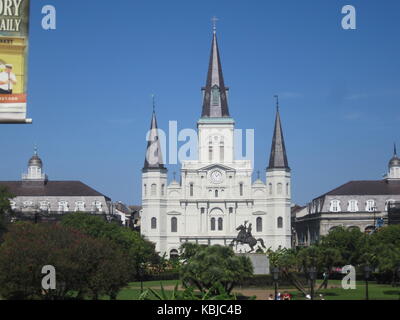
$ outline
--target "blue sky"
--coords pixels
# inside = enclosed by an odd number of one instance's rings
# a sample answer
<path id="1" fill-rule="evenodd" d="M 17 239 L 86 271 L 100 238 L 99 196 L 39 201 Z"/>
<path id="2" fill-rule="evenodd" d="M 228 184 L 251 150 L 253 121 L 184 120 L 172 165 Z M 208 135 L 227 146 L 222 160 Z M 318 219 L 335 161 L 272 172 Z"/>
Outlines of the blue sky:
<path id="1" fill-rule="evenodd" d="M 268 161 L 274 122 L 274 94 L 280 93 L 282 118 L 290 165 L 293 171 L 293 201 L 302 204 L 350 180 L 382 178 L 392 153 L 394 140 L 400 144 L 400 41 L 400 2 L 395 0 L 352 0 L 318 1 L 314 0 L 238 1 L 174 1 L 148 0 L 144 1 L 34 0 L 31 6 L 31 24 L 29 80 L 29 115 L 34 121 L 34 125 L 0 125 L 0 180 L 19 180 L 36 143 L 45 165 L 45 170 L 51 180 L 80 180 L 118 201 L 139 204 L 141 171 L 146 147 L 145 135 L 149 127 L 152 108 L 150 94 L 157 94 L 157 114 L 160 127 L 167 128 L 169 120 L 177 120 L 180 128 L 195 128 L 201 112 L 201 88 L 205 83 L 211 38 L 211 16 L 219 17 L 218 31 L 225 81 L 230 88 L 230 111 L 240 129 L 255 129 L 256 148 L 255 171 L 265 169 Z M 55 4 L 58 15 L 56 32 L 41 30 L 41 7 L 48 4 Z M 341 25 L 341 8 L 348 3 L 357 8 L 357 30 L 342 30 Z M 170 167 L 170 177 L 178 167 Z"/>

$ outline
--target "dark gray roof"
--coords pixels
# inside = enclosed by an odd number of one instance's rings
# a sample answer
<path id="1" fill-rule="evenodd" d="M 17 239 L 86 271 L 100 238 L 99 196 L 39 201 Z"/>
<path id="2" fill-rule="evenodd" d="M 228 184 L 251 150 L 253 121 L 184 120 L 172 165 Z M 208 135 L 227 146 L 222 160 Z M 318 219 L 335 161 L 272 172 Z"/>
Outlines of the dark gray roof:
<path id="1" fill-rule="evenodd" d="M 163 160 L 161 146 L 159 139 L 157 121 L 155 112 L 153 112 L 152 117 L 150 129 L 150 134 L 148 142 L 143 170 L 166 170 L 165 165 L 164 167 Z"/>
<path id="2" fill-rule="evenodd" d="M 115 208 L 119 211 L 124 213 L 125 214 L 131 214 L 132 212 L 126 205 L 120 202 L 116 202 L 118 203 L 115 203 Z"/>
<path id="3" fill-rule="evenodd" d="M 270 159 L 268 170 L 273 169 L 283 169 L 290 170 L 288 162 L 286 150 L 281 121 L 279 109 L 278 107 L 276 117 L 274 133 L 271 150 Z"/>
<path id="4" fill-rule="evenodd" d="M 38 155 L 36 154 L 32 156 L 28 163 L 28 166 L 35 166 L 42 167 L 43 165 L 42 161 Z"/>
<path id="5" fill-rule="evenodd" d="M 206 85 L 203 89 L 204 91 L 204 98 L 202 112 L 202 118 L 213 118 L 230 117 L 229 112 L 227 98 L 227 92 L 228 88 L 225 87 L 220 56 L 219 51 L 218 43 L 216 34 L 214 31 L 212 42 L 210 58 L 208 71 Z M 219 95 L 214 102 L 213 95 L 214 90 Z"/>
<path id="6" fill-rule="evenodd" d="M 30 197 L 28 196 L 61 197 L 69 197 L 77 197 L 82 196 L 93 197 L 100 196 L 104 197 L 108 200 L 111 199 L 95 190 L 83 183 L 79 181 L 48 181 L 44 183 L 28 183 L 20 181 L 0 181 L 0 186 L 5 186 L 12 195 L 16 196 L 23 196 Z"/>
<path id="7" fill-rule="evenodd" d="M 352 181 L 345 184 L 327 193 L 326 195 L 400 195 L 400 181 L 376 180 L 378 181 Z"/>

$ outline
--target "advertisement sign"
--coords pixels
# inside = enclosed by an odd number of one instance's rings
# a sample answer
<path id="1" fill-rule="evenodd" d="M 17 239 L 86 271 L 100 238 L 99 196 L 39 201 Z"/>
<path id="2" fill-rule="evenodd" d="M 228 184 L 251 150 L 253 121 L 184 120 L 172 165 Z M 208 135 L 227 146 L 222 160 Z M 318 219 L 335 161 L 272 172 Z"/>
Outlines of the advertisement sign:
<path id="1" fill-rule="evenodd" d="M 27 89 L 28 69 L 29 15 L 29 0 L 0 0 L 0 123 L 30 123 L 31 119 L 26 119 L 27 107 Z"/>

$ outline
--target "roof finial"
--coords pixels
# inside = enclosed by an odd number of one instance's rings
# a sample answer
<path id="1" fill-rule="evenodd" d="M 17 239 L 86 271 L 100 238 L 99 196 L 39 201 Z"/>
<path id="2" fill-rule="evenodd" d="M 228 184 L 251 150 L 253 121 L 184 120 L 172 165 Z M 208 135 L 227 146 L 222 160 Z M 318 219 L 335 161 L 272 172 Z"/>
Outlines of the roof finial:
<path id="1" fill-rule="evenodd" d="M 276 100 L 276 106 L 278 112 L 280 107 L 279 104 L 279 97 L 280 96 L 276 95 L 274 97 Z"/>
<path id="2" fill-rule="evenodd" d="M 153 94 L 151 95 L 152 99 L 153 113 L 155 113 L 156 104 L 155 103 L 155 94 Z"/>
<path id="3" fill-rule="evenodd" d="M 34 155 L 36 155 L 37 157 L 38 153 L 38 148 L 36 143 L 34 146 Z"/>
<path id="4" fill-rule="evenodd" d="M 219 20 L 218 18 L 214 16 L 211 20 L 212 20 L 213 26 L 213 32 L 215 35 L 217 27 L 217 23 Z"/>

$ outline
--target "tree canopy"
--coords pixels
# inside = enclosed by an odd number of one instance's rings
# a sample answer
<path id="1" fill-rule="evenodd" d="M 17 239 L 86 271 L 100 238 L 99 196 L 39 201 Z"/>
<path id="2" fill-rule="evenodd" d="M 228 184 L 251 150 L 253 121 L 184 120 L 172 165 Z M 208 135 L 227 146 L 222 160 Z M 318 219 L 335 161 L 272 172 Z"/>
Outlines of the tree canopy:
<path id="1" fill-rule="evenodd" d="M 230 294 L 235 285 L 253 274 L 253 267 L 249 258 L 242 256 L 236 256 L 231 247 L 215 246 L 202 246 L 194 244 L 183 244 L 182 251 L 186 260 L 181 267 L 180 272 L 182 281 L 187 285 L 195 285 L 203 294 L 209 290 L 214 290 L 213 294 L 217 295 L 225 293 Z M 223 291 L 217 288 L 223 288 Z M 187 252 L 185 252 L 187 247 Z"/>

